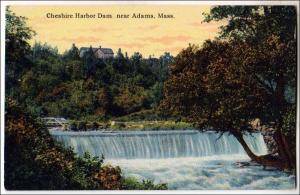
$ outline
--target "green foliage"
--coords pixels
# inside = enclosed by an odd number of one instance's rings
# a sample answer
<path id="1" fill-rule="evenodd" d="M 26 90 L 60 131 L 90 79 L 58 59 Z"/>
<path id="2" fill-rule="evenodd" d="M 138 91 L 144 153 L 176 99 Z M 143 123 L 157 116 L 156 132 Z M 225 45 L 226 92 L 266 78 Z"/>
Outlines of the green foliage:
<path id="1" fill-rule="evenodd" d="M 119 49 L 116 56 L 110 59 L 97 59 L 91 47 L 82 57 L 79 50 L 74 43 L 63 55 L 59 54 L 57 48 L 45 43 L 36 42 L 31 48 L 27 41 L 31 39 L 35 32 L 26 26 L 26 18 L 14 14 L 7 8 L 6 13 L 6 89 L 7 95 L 14 98 L 34 114 L 41 116 L 60 116 L 72 119 L 78 119 L 88 116 L 95 116 L 105 120 L 112 117 L 118 116 L 122 116 L 147 109 L 154 108 L 162 98 L 162 82 L 166 79 L 168 72 L 168 64 L 172 62 L 173 57 L 167 52 L 158 59 L 150 57 L 146 60 L 140 53 L 136 53 L 130 58 Z"/>
<path id="2" fill-rule="evenodd" d="M 35 42 L 31 49 L 32 53 L 32 60 L 34 61 L 38 59 L 55 59 L 52 57 L 58 57 L 58 51 L 57 47 L 53 48 L 49 45 L 46 43 L 42 44 L 41 42 Z M 41 67 L 40 71 L 43 71 L 45 67 Z"/>
<path id="3" fill-rule="evenodd" d="M 132 177 L 128 177 L 123 179 L 122 184 L 123 189 L 130 190 L 167 190 L 167 184 L 159 184 L 155 185 L 152 180 L 142 180 L 142 182 L 139 182 L 136 178 Z"/>
<path id="4" fill-rule="evenodd" d="M 70 61 L 74 60 L 72 61 L 80 60 L 80 55 L 79 50 L 74 43 L 73 44 L 70 50 L 68 52 L 67 50 L 65 54 L 64 55 L 64 59 Z"/>
<path id="5" fill-rule="evenodd" d="M 69 129 L 73 131 L 78 131 L 78 127 L 77 123 L 72 121 L 69 126 Z"/>
<path id="6" fill-rule="evenodd" d="M 287 6 L 215 6 L 205 18 L 206 22 L 225 19 L 229 22 L 221 28 L 220 39 L 205 42 L 201 48 L 191 45 L 179 53 L 171 67 L 171 74 L 164 84 L 164 97 L 160 105 L 161 112 L 178 116 L 182 116 L 184 120 L 190 121 L 205 129 L 210 128 L 222 132 L 228 132 L 232 134 L 240 141 L 247 153 L 254 160 L 258 160 L 241 137 L 244 132 L 252 132 L 254 129 L 250 123 L 256 119 L 260 119 L 263 125 L 273 126 L 279 133 L 282 129 L 283 118 L 292 102 L 287 98 L 286 91 L 287 87 L 291 90 L 290 94 L 295 94 L 296 76 L 295 68 L 297 67 L 296 59 L 296 12 L 295 7 Z M 290 161 L 288 148 L 278 141 L 281 158 Z"/>
<path id="7" fill-rule="evenodd" d="M 123 131 L 132 130 L 178 130 L 195 129 L 194 125 L 191 123 L 189 123 L 181 121 L 134 121 L 130 120 L 130 122 L 117 122 L 112 126 L 109 127 L 110 129 L 115 130 L 125 130 Z"/>
<path id="8" fill-rule="evenodd" d="M 85 121 L 80 121 L 78 125 L 78 129 L 82 131 L 86 131 L 87 129 L 87 125 L 86 127 L 87 122 Z"/>
<path id="9" fill-rule="evenodd" d="M 290 148 L 289 148 L 292 154 L 294 159 L 296 159 L 296 135 L 297 131 L 296 122 L 296 115 L 297 117 L 296 110 L 297 112 L 295 103 L 294 105 L 290 106 L 285 114 L 283 118 L 283 127 L 282 127 L 284 135 L 285 135 L 289 143 Z"/>
<path id="10" fill-rule="evenodd" d="M 179 122 L 173 121 L 159 121 L 155 122 L 147 122 L 143 123 L 143 130 L 180 130 L 193 129 L 195 128 L 192 123 L 182 122 L 184 121 Z"/>
<path id="11" fill-rule="evenodd" d="M 120 121 L 125 121 L 123 122 L 130 121 L 148 121 L 161 120 L 161 117 L 158 112 L 154 109 L 147 109 L 132 113 L 131 113 L 127 115 L 114 118 L 113 119 L 113 120 Z"/>
<path id="12" fill-rule="evenodd" d="M 114 104 L 119 108 L 119 112 L 126 115 L 127 114 L 141 110 L 145 101 L 146 101 L 146 95 L 144 91 L 145 91 L 143 87 L 133 86 L 123 86 L 119 88 L 118 93 L 118 94 L 114 99 Z"/>
<path id="13" fill-rule="evenodd" d="M 216 6 L 211 9 L 209 14 L 205 14 L 205 22 L 228 20 L 228 23 L 224 26 L 221 27 L 220 38 L 227 38 L 235 40 L 244 39 L 250 39 L 256 43 L 260 43 L 261 40 L 266 39 L 268 35 L 273 34 L 280 37 L 281 41 L 284 41 L 294 39 L 296 31 L 296 25 L 297 21 L 296 12 L 296 6 Z"/>
<path id="14" fill-rule="evenodd" d="M 26 26 L 26 18 L 21 16 L 17 16 L 11 11 L 9 5 L 6 9 L 6 13 L 5 17 L 6 21 L 5 36 L 5 60 L 6 68 L 5 72 L 6 80 L 6 94 L 18 96 L 18 92 L 16 92 L 16 88 L 19 84 L 18 83 L 21 75 L 30 68 L 32 64 L 27 56 L 30 52 L 30 46 L 28 42 L 36 33 L 30 28 Z"/>
<path id="15" fill-rule="evenodd" d="M 296 53 L 296 29 L 297 25 L 296 8 L 295 6 L 215 6 L 206 17 L 205 22 L 216 21 L 226 19 L 228 20 L 228 24 L 222 28 L 220 38 L 223 38 L 235 41 L 241 41 L 246 42 L 251 51 L 248 55 L 250 59 L 248 63 L 249 66 L 253 66 L 253 70 L 256 75 L 256 80 L 260 83 L 261 87 L 268 91 L 268 93 L 273 94 L 270 101 L 273 109 L 269 111 L 273 114 L 273 120 L 278 124 L 279 128 L 282 124 L 282 117 L 285 112 L 288 105 L 288 99 L 285 94 L 286 89 L 290 87 L 295 91 L 297 59 Z"/>
<path id="16" fill-rule="evenodd" d="M 98 124 L 100 123 L 94 122 L 92 124 L 92 129 L 98 129 L 100 125 Z"/>
<path id="17" fill-rule="evenodd" d="M 6 105 L 5 126 L 5 188 L 11 190 L 34 190 L 77 189 L 95 189 L 95 187 L 99 185 L 93 178 L 95 170 L 99 170 L 104 159 L 91 158 L 87 155 L 82 159 L 75 156 L 71 149 L 65 149 L 60 145 L 53 141 L 46 128 L 39 123 L 30 115 L 20 108 L 14 101 L 8 100 Z"/>
<path id="18" fill-rule="evenodd" d="M 134 63 L 136 67 L 143 66 L 134 72 L 120 71 L 116 69 L 108 62 L 91 62 L 84 58 L 78 60 L 73 58 L 66 57 L 63 59 L 59 56 L 52 55 L 54 49 L 46 45 L 37 44 L 34 48 L 35 52 L 34 62 L 34 66 L 21 77 L 21 84 L 18 89 L 20 96 L 20 102 L 28 102 L 23 106 L 30 107 L 40 107 L 43 112 L 37 114 L 56 116 L 61 116 L 73 119 L 78 119 L 84 116 L 96 115 L 104 119 L 113 116 L 120 116 L 147 109 L 152 108 L 157 105 L 162 97 L 163 86 L 161 82 L 155 82 L 156 74 L 167 74 L 162 72 L 156 73 L 142 61 L 138 61 L 142 64 Z M 125 61 L 129 67 L 132 62 L 129 59 Z M 38 51 L 43 51 L 41 56 Z M 167 76 L 159 76 L 164 78 Z"/>
<path id="19" fill-rule="evenodd" d="M 103 161 L 104 157 L 92 157 L 87 153 L 81 158 L 74 154 L 71 148 L 66 149 L 60 144 L 54 141 L 49 134 L 48 130 L 32 116 L 26 112 L 13 101 L 8 98 L 6 102 L 5 127 L 5 143 L 4 166 L 5 173 L 4 182 L 6 190 L 112 190 L 129 189 L 125 184 L 119 167 L 103 166 Z M 144 189 L 160 189 L 164 184 L 155 185 L 151 182 L 144 182 L 140 183 L 136 182 L 130 189 L 140 189 L 142 185 Z"/>
<path id="20" fill-rule="evenodd" d="M 280 36 L 284 32 L 292 36 L 296 25 L 294 7 L 240 6 L 219 6 L 212 8 L 210 14 L 206 15 L 206 22 L 228 19 L 228 24 L 222 28 L 221 37 L 226 39 L 206 42 L 201 49 L 191 46 L 181 52 L 176 58 L 171 68 L 172 74 L 165 83 L 164 100 L 161 104 L 161 109 L 175 115 L 183 115 L 189 120 L 196 122 L 199 126 L 208 128 L 212 127 L 216 130 L 233 132 L 253 131 L 250 122 L 256 118 L 260 119 L 266 124 L 276 123 L 280 128 L 283 115 L 288 105 L 285 95 L 285 88 L 290 81 L 295 79 L 288 74 L 290 67 L 296 67 L 295 56 L 296 50 L 294 37 L 288 35 L 289 39 Z M 276 24 L 269 30 L 265 31 L 264 25 L 271 25 L 271 21 Z M 258 45 L 253 39 L 260 40 Z M 283 23 L 289 17 L 291 21 Z"/>
<path id="21" fill-rule="evenodd" d="M 89 129 L 93 129 L 95 130 L 101 127 L 102 129 L 105 125 L 102 123 L 100 123 L 96 121 L 78 120 L 80 121 L 71 121 L 70 125 L 69 126 L 70 129 L 74 131 L 87 131 Z"/>
<path id="22" fill-rule="evenodd" d="M 221 37 L 235 42 L 240 41 L 246 44 L 246 49 L 240 49 L 246 56 L 244 62 L 247 67 L 251 67 L 250 72 L 257 84 L 266 94 L 262 106 L 258 109 L 262 115 L 257 117 L 261 119 L 264 124 L 271 125 L 277 130 L 278 135 L 287 130 L 282 128 L 287 121 L 286 117 L 289 115 L 291 106 L 295 103 L 296 83 L 297 52 L 296 45 L 297 11 L 295 6 L 255 6 L 251 7 L 239 6 L 217 6 L 212 9 L 210 13 L 206 18 L 206 21 L 228 19 L 228 24 L 222 28 Z M 281 138 L 277 141 L 280 157 L 286 161 L 290 167 L 295 167 L 295 162 L 290 152 L 291 148 L 294 148 L 295 138 L 292 133 L 289 134 L 290 144 L 284 141 L 286 136 L 280 136 Z M 293 127 L 290 131 L 296 131 Z"/>
<path id="23" fill-rule="evenodd" d="M 32 67 L 20 77 L 20 86 L 14 85 L 18 101 L 25 103 L 21 106 L 24 106 L 40 115 L 53 116 L 61 116 L 73 119 L 78 119 L 87 116 L 96 116 L 104 120 L 114 116 L 122 116 L 147 109 L 154 108 L 161 101 L 163 87 L 162 82 L 166 78 L 167 70 L 166 72 L 167 63 L 171 61 L 171 56 L 168 56 L 169 61 L 167 61 L 161 56 L 161 62 L 157 61 L 152 67 L 147 64 L 150 59 L 145 59 L 138 57 L 126 58 L 120 54 L 115 58 L 105 62 L 100 59 L 96 59 L 91 52 L 87 52 L 83 58 L 78 58 L 76 53 L 78 52 L 75 45 L 63 56 L 57 53 L 57 49 L 52 47 L 47 44 L 35 43 L 32 49 L 30 57 L 33 63 Z M 156 81 L 157 77 L 161 80 Z M 162 65 L 158 64 L 165 63 Z"/>

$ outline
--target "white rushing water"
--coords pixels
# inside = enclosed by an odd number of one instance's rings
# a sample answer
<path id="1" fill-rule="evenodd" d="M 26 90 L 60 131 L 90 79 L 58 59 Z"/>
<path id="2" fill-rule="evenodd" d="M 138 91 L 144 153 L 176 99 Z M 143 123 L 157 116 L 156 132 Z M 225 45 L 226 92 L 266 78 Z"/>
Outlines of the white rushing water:
<path id="1" fill-rule="evenodd" d="M 291 189 L 295 188 L 295 177 L 276 170 L 267 170 L 260 166 L 240 166 L 236 162 L 246 162 L 250 160 L 239 143 L 232 135 L 225 134 L 219 139 L 219 134 L 212 132 L 200 132 L 195 130 L 175 131 L 140 131 L 114 132 L 108 133 L 96 131 L 81 132 L 59 131 L 51 130 L 50 133 L 55 139 L 62 142 L 67 146 L 71 146 L 75 152 L 82 156 L 85 152 L 89 152 L 93 156 L 99 156 L 104 155 L 106 163 L 121 167 L 125 176 L 133 176 L 141 179 L 150 179 L 157 183 L 163 182 L 168 184 L 168 189 L 187 189 L 191 190 L 198 189 L 216 190 L 229 189 Z M 261 155 L 267 153 L 267 148 L 262 136 L 259 132 L 244 137 L 251 149 L 257 154 Z"/>
<path id="2" fill-rule="evenodd" d="M 277 170 L 267 170 L 260 166 L 246 166 L 242 167 L 235 162 L 244 162 L 249 160 L 247 156 L 243 155 L 220 155 L 222 156 L 198 157 L 170 158 L 168 159 L 144 159 L 126 160 L 128 159 L 108 160 L 107 163 L 120 166 L 122 169 L 124 175 L 138 178 L 139 180 L 146 179 L 152 180 L 156 183 L 167 183 L 170 190 L 258 190 L 295 189 L 295 177 L 289 175 Z"/>
<path id="3" fill-rule="evenodd" d="M 197 157 L 217 155 L 234 154 L 245 154 L 245 153 L 242 147 L 232 135 L 224 134 L 220 139 L 218 134 L 214 132 L 201 132 L 194 130 L 186 130 L 184 131 L 132 131 L 124 132 L 104 133 L 96 131 L 82 132 L 73 132 L 51 131 L 51 133 L 55 139 L 64 143 L 65 145 L 73 147 L 75 152 L 82 156 L 85 152 L 89 152 L 92 156 L 100 156 L 103 154 L 106 159 L 133 159 L 166 158 L 189 157 Z M 258 154 L 267 154 L 267 149 L 262 136 L 258 132 L 244 137 L 246 141 L 254 152 Z"/>

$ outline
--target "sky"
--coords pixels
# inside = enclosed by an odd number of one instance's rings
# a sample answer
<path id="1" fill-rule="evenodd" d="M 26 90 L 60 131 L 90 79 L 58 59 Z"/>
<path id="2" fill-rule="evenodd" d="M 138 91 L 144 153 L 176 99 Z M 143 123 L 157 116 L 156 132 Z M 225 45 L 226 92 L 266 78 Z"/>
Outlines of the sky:
<path id="1" fill-rule="evenodd" d="M 20 16 L 24 16 L 28 18 L 27 23 L 37 34 L 30 42 L 32 45 L 35 41 L 44 43 L 46 42 L 52 46 L 56 46 L 61 53 L 70 48 L 74 42 L 77 47 L 87 47 L 91 46 L 96 47 L 112 48 L 115 54 L 119 48 L 131 55 L 135 52 L 139 52 L 145 57 L 152 55 L 157 58 L 165 52 L 169 52 L 173 55 L 177 55 L 182 49 L 187 47 L 189 43 L 200 45 L 206 40 L 216 38 L 221 22 L 202 23 L 203 17 L 202 13 L 208 13 L 211 6 L 195 5 L 117 5 L 71 6 L 25 6 L 11 6 L 11 10 Z M 137 14 L 152 14 L 155 18 L 150 19 L 148 18 L 131 18 L 134 13 Z M 47 18 L 48 13 L 55 15 L 73 15 L 74 18 Z M 75 18 L 75 13 L 95 15 L 95 18 Z M 167 15 L 173 15 L 173 18 L 158 18 L 158 13 L 163 13 Z M 116 18 L 117 14 L 130 14 L 129 18 L 124 19 Z M 111 15 L 113 18 L 98 18 L 98 13 L 105 15 Z"/>

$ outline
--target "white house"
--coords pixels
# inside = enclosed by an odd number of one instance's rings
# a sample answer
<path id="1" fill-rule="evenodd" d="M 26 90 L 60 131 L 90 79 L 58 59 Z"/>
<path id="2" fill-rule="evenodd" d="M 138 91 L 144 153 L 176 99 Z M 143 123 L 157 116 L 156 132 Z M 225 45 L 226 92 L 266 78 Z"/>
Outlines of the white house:
<path id="1" fill-rule="evenodd" d="M 93 51 L 96 58 L 102 59 L 113 58 L 114 54 L 112 49 L 110 48 L 102 48 L 100 45 L 99 48 L 92 48 Z M 80 51 L 80 57 L 83 57 L 86 52 L 91 48 L 89 47 L 81 47 L 79 53 Z"/>

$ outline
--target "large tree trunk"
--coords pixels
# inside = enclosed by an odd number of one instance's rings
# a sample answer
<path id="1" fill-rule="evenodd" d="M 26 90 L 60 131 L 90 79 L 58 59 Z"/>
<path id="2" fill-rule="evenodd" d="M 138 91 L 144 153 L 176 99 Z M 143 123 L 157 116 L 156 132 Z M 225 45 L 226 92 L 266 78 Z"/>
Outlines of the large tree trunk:
<path id="1" fill-rule="evenodd" d="M 294 169 L 295 169 L 296 164 L 295 163 L 295 159 L 293 159 L 293 155 L 291 153 L 289 149 L 289 144 L 288 144 L 286 139 L 282 132 L 279 130 L 278 129 L 275 133 L 274 138 L 276 142 L 278 147 L 279 153 L 280 158 L 288 164 L 289 168 Z"/>
<path id="2" fill-rule="evenodd" d="M 271 157 L 268 155 L 262 156 L 258 156 L 255 154 L 254 154 L 245 141 L 242 134 L 238 132 L 234 132 L 233 134 L 242 146 L 245 151 L 252 161 L 253 161 L 262 165 L 266 166 L 270 166 L 275 167 L 281 169 L 287 168 L 287 164 L 279 159 L 273 158 L 275 157 Z"/>
<path id="3" fill-rule="evenodd" d="M 251 160 L 256 161 L 257 161 L 258 157 L 258 156 L 253 153 L 245 141 L 242 134 L 240 133 L 233 133 L 233 134 L 242 146 L 245 151 L 247 154 L 251 159 Z"/>
<path id="4" fill-rule="evenodd" d="M 274 100 L 274 113 L 276 118 L 275 123 L 276 121 L 276 131 L 274 137 L 278 147 L 279 157 L 284 161 L 285 161 L 290 169 L 294 169 L 295 167 L 295 162 L 293 162 L 293 157 L 291 153 L 289 148 L 290 148 L 283 133 L 282 134 L 283 118 L 283 114 L 286 110 L 286 102 L 284 94 L 285 90 L 285 79 L 283 74 L 282 72 L 284 71 L 279 71 L 279 75 L 276 79 L 276 84 Z"/>

